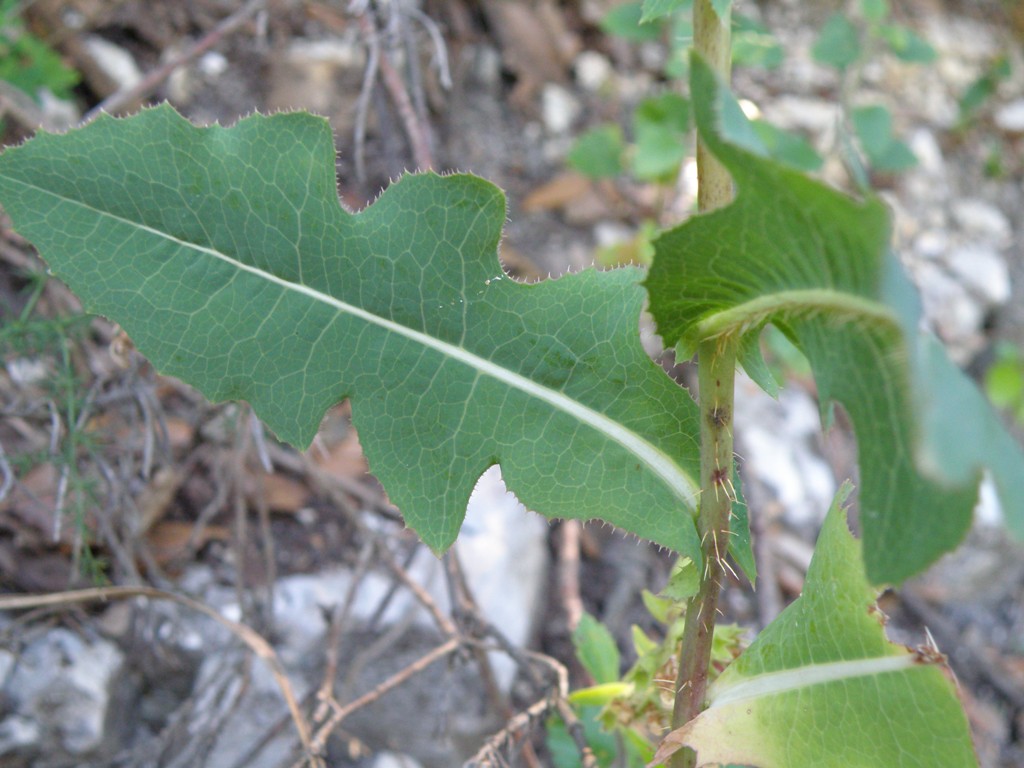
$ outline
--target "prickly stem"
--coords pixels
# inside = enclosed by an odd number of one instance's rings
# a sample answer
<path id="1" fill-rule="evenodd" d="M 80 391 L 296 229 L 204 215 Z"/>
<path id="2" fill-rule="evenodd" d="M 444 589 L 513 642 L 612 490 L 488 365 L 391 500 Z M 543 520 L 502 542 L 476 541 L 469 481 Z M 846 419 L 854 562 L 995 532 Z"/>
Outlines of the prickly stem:
<path id="1" fill-rule="evenodd" d="M 698 369 L 701 418 L 701 490 L 698 523 L 705 566 L 698 592 L 688 603 L 686 624 L 681 645 L 672 724 L 674 731 L 696 717 L 703 710 L 708 680 L 711 649 L 719 594 L 724 571 L 724 551 L 719 550 L 718 541 L 728 542 L 730 518 L 736 493 L 732 483 L 733 465 L 732 425 L 736 355 L 736 339 L 720 337 L 701 342 L 698 351 Z M 724 80 L 729 78 L 731 58 L 730 18 L 718 18 L 709 0 L 697 0 L 694 4 L 694 41 L 696 50 Z M 699 139 L 697 157 L 699 186 L 698 206 L 701 213 L 729 204 L 733 196 L 732 180 L 724 168 L 710 153 Z M 695 768 L 697 755 L 686 747 L 670 758 L 670 768 Z"/>

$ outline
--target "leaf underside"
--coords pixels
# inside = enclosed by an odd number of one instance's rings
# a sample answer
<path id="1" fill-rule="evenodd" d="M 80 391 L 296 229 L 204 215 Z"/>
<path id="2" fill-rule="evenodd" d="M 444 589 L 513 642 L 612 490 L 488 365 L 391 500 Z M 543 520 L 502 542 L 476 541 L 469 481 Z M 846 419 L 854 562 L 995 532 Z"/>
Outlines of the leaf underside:
<path id="1" fill-rule="evenodd" d="M 875 591 L 867 583 L 859 544 L 849 532 L 841 505 L 852 489 L 848 483 L 841 488 L 823 527 L 802 595 L 759 635 L 753 644 L 722 673 L 709 690 L 708 708 L 691 722 L 666 737 L 653 762 L 660 763 L 684 744 L 698 751 L 697 766 L 739 763 L 767 768 L 877 766 L 888 768 L 965 768 L 977 765 L 968 724 L 948 669 L 935 651 L 911 651 L 885 639 L 883 617 L 875 605 Z"/>
<path id="2" fill-rule="evenodd" d="M 699 58 L 694 63 L 691 88 L 700 135 L 734 178 L 738 196 L 730 206 L 690 220 L 655 240 L 655 260 L 645 284 L 651 296 L 651 311 L 666 344 L 694 347 L 704 337 L 739 336 L 747 370 L 767 387 L 757 339 L 767 322 L 779 325 L 801 348 L 813 368 L 823 415 L 837 402 L 846 410 L 857 433 L 860 469 L 859 498 L 867 574 L 874 583 L 899 583 L 959 544 L 970 524 L 983 469 L 992 472 L 1010 528 L 1024 536 L 1024 455 L 977 390 L 946 357 L 936 339 L 919 333 L 919 300 L 889 246 L 889 216 L 877 197 L 855 200 L 764 157 L 755 133 L 746 125 L 732 96 Z"/>
<path id="3" fill-rule="evenodd" d="M 504 274 L 496 255 L 506 211 L 501 190 L 473 175 L 405 176 L 360 214 L 342 209 L 336 192 L 333 138 L 327 122 L 304 113 L 249 117 L 231 128 L 193 126 L 167 105 L 124 119 L 104 118 L 65 135 L 42 135 L 0 156 L 0 200 L 20 233 L 36 245 L 52 270 L 81 298 L 86 309 L 118 321 L 159 370 L 194 385 L 213 401 L 246 400 L 281 439 L 300 447 L 309 445 L 327 408 L 348 397 L 369 464 L 406 520 L 436 552 L 447 548 L 457 536 L 473 486 L 486 467 L 500 462 L 507 484 L 527 506 L 551 517 L 599 518 L 698 560 L 700 550 L 693 521 L 699 465 L 697 408 L 688 393 L 668 378 L 643 352 L 637 333 L 643 293 L 637 269 L 581 273 L 533 285 L 516 284 Z M 748 539 L 736 554 L 746 571 L 753 572 Z"/>

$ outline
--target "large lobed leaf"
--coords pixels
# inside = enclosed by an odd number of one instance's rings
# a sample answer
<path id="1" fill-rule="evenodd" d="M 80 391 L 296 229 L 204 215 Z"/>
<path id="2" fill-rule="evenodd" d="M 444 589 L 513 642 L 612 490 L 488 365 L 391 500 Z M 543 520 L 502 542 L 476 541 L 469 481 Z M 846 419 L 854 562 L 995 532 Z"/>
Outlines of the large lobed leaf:
<path id="1" fill-rule="evenodd" d="M 279 438 L 302 447 L 309 445 L 327 408 L 348 396 L 369 464 L 409 523 L 434 550 L 444 550 L 456 538 L 474 482 L 487 467 L 500 462 L 507 483 L 527 505 L 552 517 L 600 518 L 699 560 L 694 516 L 699 462 L 697 409 L 690 396 L 646 357 L 638 341 L 638 319 L 644 296 L 637 271 L 587 272 L 533 285 L 518 285 L 504 276 L 496 253 L 505 217 L 505 199 L 498 188 L 471 175 L 405 177 L 358 215 L 341 208 L 336 191 L 333 141 L 327 121 L 304 114 L 253 116 L 230 128 L 196 128 L 165 105 L 123 120 L 106 117 L 63 136 L 42 135 L 0 156 L 0 200 L 13 221 L 87 307 L 120 323 L 159 369 L 196 386 L 211 400 L 246 399 Z M 748 545 L 738 553 L 745 570 L 753 571 Z"/>
<path id="2" fill-rule="evenodd" d="M 646 282 L 659 331 L 668 345 L 694 346 L 703 338 L 739 336 L 745 353 L 744 366 L 756 378 L 765 367 L 756 342 L 766 322 L 778 323 L 797 343 L 811 362 L 826 423 L 833 402 L 841 404 L 850 416 L 858 439 L 861 517 L 867 573 L 874 583 L 899 583 L 959 544 L 969 526 L 983 470 L 991 470 L 1011 529 L 1024 536 L 1024 455 L 974 386 L 947 358 L 936 340 L 918 331 L 920 312 L 916 296 L 889 246 L 889 220 L 883 204 L 873 196 L 857 201 L 770 160 L 730 94 L 703 62 L 694 60 L 691 89 L 700 134 L 734 179 L 738 196 L 730 206 L 690 220 L 655 240 L 655 261 Z"/>
<path id="3" fill-rule="evenodd" d="M 801 594 L 709 688 L 707 710 L 665 738 L 653 762 L 660 764 L 685 744 L 698 752 L 697 766 L 737 763 L 767 768 L 878 766 L 888 768 L 966 768 L 977 765 L 967 722 L 948 668 L 935 650 L 927 647 L 912 650 L 890 643 L 884 635 L 884 618 L 875 605 L 875 593 L 866 580 L 859 544 L 849 532 L 842 504 L 852 488 L 846 483 L 840 490 L 824 526 Z"/>

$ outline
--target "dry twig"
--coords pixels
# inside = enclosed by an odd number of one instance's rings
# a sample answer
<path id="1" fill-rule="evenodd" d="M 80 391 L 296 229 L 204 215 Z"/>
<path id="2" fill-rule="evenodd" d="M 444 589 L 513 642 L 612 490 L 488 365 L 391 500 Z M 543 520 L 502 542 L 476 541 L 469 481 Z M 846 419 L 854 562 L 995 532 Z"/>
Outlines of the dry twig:
<path id="1" fill-rule="evenodd" d="M 421 672 L 437 661 L 455 652 L 463 645 L 458 638 L 451 638 L 382 682 L 370 691 L 345 705 L 340 705 L 332 698 L 328 700 L 333 711 L 329 719 L 317 731 L 312 741 L 310 755 L 321 755 L 326 744 L 327 739 L 343 720 L 357 710 L 374 702 L 387 693 Z M 305 757 L 293 765 L 293 768 L 301 768 L 305 763 Z"/>
<path id="2" fill-rule="evenodd" d="M 184 51 L 151 72 L 132 87 L 113 94 L 89 111 L 82 120 L 83 124 L 90 122 L 103 113 L 115 113 L 152 92 L 177 69 L 200 56 L 219 42 L 228 34 L 236 29 L 265 6 L 267 0 L 250 0 L 245 5 L 219 22 L 199 40 Z"/>

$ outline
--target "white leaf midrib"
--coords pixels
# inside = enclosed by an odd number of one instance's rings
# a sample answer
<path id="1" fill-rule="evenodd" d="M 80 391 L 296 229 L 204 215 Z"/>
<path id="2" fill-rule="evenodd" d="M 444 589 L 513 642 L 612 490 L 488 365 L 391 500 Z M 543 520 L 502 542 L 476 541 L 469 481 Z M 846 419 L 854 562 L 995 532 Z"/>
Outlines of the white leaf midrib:
<path id="1" fill-rule="evenodd" d="M 726 686 L 712 685 L 709 691 L 709 709 L 721 707 L 741 701 L 763 698 L 813 686 L 903 671 L 923 665 L 914 653 L 904 653 L 895 655 L 808 665 L 780 671 L 760 674 Z"/>

